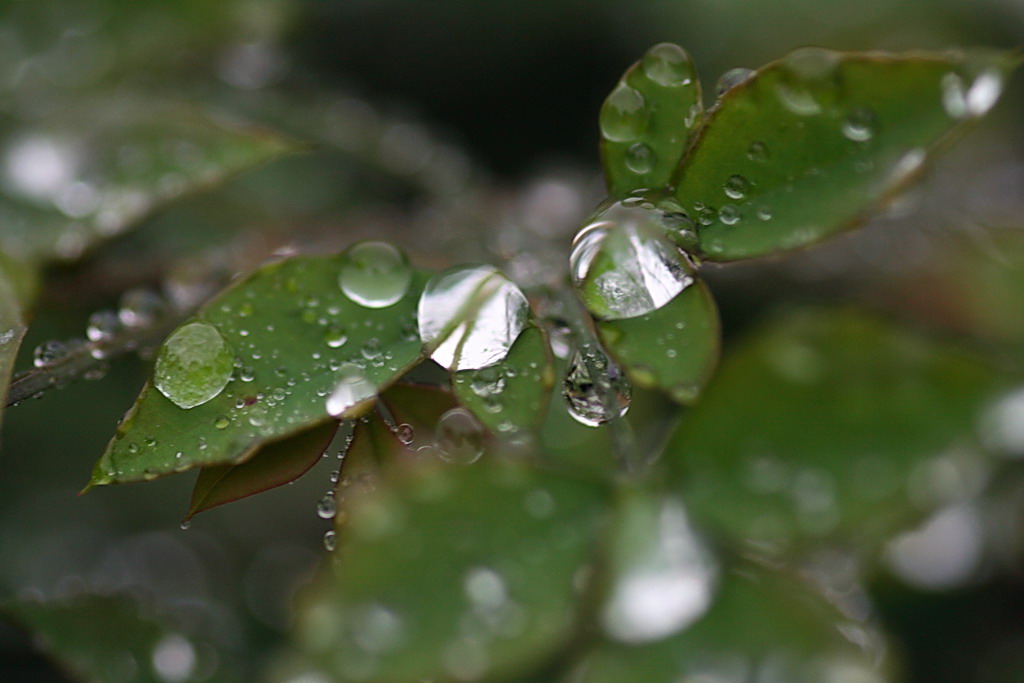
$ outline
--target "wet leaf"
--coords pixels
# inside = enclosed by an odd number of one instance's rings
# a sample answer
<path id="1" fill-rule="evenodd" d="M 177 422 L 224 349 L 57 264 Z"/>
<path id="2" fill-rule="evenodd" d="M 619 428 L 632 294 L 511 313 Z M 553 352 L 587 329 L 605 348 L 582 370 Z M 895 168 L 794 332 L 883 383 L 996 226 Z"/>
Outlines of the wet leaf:
<path id="1" fill-rule="evenodd" d="M 468 468 L 442 464 L 403 472 L 383 487 L 352 499 L 332 577 L 326 575 L 300 605 L 298 638 L 312 658 L 336 680 L 407 681 L 429 678 L 465 680 L 514 676 L 552 654 L 570 635 L 576 613 L 574 584 L 593 555 L 603 515 L 603 490 L 593 484 L 486 460 Z"/>
<path id="2" fill-rule="evenodd" d="M 202 110 L 181 105 L 114 98 L 101 104 L 84 105 L 32 129 L 20 129 L 1 144 L 8 176 L 0 194 L 0 247 L 7 253 L 35 261 L 75 259 L 97 241 L 115 236 L 185 194 L 213 187 L 232 175 L 301 148 L 295 142 L 263 130 L 217 119 Z"/>
<path id="3" fill-rule="evenodd" d="M 640 61 L 630 67 L 605 101 L 600 114 L 602 160 L 610 194 L 621 199 L 639 189 L 659 189 L 667 186 L 694 129 L 701 124 L 703 113 L 700 83 L 690 56 L 679 45 L 660 43 L 649 49 Z"/>
<path id="4" fill-rule="evenodd" d="M 597 321 L 596 328 L 604 347 L 636 386 L 664 390 L 676 401 L 689 404 L 696 400 L 709 380 L 717 364 L 721 337 L 717 308 L 704 282 L 695 276 L 693 282 L 663 307 L 637 318 Z"/>
<path id="5" fill-rule="evenodd" d="M 616 683 L 626 680 L 637 683 L 672 683 L 683 680 L 734 681 L 762 680 L 795 681 L 861 681 L 871 683 L 895 681 L 877 635 L 861 623 L 845 618 L 805 580 L 745 562 L 737 562 L 722 572 L 706 614 L 679 633 L 657 641 L 638 644 L 608 641 L 583 658 L 570 679 L 582 683 Z M 649 596 L 657 606 L 657 595 Z M 673 597 L 662 593 L 662 599 Z"/>
<path id="6" fill-rule="evenodd" d="M 0 400 L 0 416 L 2 416 L 17 354 L 26 331 L 25 310 L 35 297 L 38 276 L 32 267 L 0 253 Z"/>
<path id="7" fill-rule="evenodd" d="M 95 469 L 90 486 L 147 479 L 198 466 L 245 462 L 261 447 L 337 418 L 353 418 L 371 408 L 374 397 L 422 358 L 422 345 L 416 333 L 414 313 L 427 275 L 414 271 L 405 294 L 391 306 L 370 309 L 348 298 L 339 287 L 339 273 L 347 257 L 343 255 L 295 258 L 266 265 L 240 280 L 204 306 L 190 324 L 198 322 L 214 328 L 234 355 L 234 368 L 221 392 L 190 408 L 181 408 L 189 381 L 209 382 L 208 367 L 185 356 L 175 361 L 185 371 L 174 374 L 172 383 L 148 384 L 124 420 Z"/>
<path id="8" fill-rule="evenodd" d="M 507 356 L 498 364 L 475 370 L 464 370 L 453 373 L 452 381 L 455 394 L 462 405 L 471 411 L 482 424 L 493 433 L 504 435 L 523 430 L 536 431 L 544 417 L 554 382 L 554 371 L 549 348 L 543 331 L 533 323 L 523 331 L 512 345 Z"/>
<path id="9" fill-rule="evenodd" d="M 804 552 L 808 546 L 825 541 L 859 550 L 869 559 L 882 541 L 922 519 L 927 512 L 973 494 L 985 475 L 986 465 L 972 444 L 976 420 L 1004 383 L 997 372 L 978 357 L 899 329 L 870 316 L 851 312 L 808 311 L 785 318 L 757 331 L 728 354 L 702 401 L 684 415 L 664 454 L 668 480 L 684 497 L 692 514 L 703 524 L 758 552 L 779 556 Z"/>
<path id="10" fill-rule="evenodd" d="M 916 177 L 934 147 L 988 111 L 998 99 L 1005 79 L 1015 65 L 1007 55 L 841 53 L 806 47 L 768 65 L 722 94 L 673 179 L 677 198 L 697 224 L 701 251 L 709 260 L 726 261 L 779 252 L 817 242 L 854 223 L 866 213 Z"/>
<path id="11" fill-rule="evenodd" d="M 186 520 L 198 513 L 219 505 L 241 499 L 296 480 L 318 462 L 337 431 L 337 424 L 333 421 L 286 439 L 263 446 L 247 462 L 237 465 L 229 464 L 206 467 L 201 469 L 194 488 Z"/>
<path id="12" fill-rule="evenodd" d="M 200 644 L 177 632 L 141 606 L 135 599 L 125 596 L 84 595 L 63 601 L 44 602 L 25 600 L 0 604 L 0 612 L 30 631 L 41 649 L 76 679 L 105 683 L 122 683 L 129 680 L 144 683 L 162 683 L 168 680 L 188 680 L 204 664 L 200 661 L 202 649 Z"/>

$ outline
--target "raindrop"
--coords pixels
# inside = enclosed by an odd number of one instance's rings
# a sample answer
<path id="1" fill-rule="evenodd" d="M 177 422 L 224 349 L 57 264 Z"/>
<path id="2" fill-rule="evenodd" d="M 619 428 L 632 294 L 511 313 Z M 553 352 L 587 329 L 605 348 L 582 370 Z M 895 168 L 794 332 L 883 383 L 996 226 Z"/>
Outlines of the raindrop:
<path id="1" fill-rule="evenodd" d="M 568 366 L 568 370 L 563 383 L 563 397 L 567 404 L 570 415 L 579 422 L 587 426 L 595 427 L 621 417 L 627 413 L 631 400 L 632 388 L 620 369 L 600 350 L 589 346 L 574 354 Z M 592 366 L 601 373 L 596 382 L 587 365 Z"/>
<path id="2" fill-rule="evenodd" d="M 412 426 L 406 423 L 403 423 L 396 426 L 395 431 L 395 435 L 402 444 L 407 445 L 411 444 L 414 438 L 414 430 Z"/>
<path id="3" fill-rule="evenodd" d="M 766 206 L 762 205 L 757 208 L 755 214 L 758 219 L 764 221 L 770 221 L 773 215 L 770 208 Z"/>
<path id="4" fill-rule="evenodd" d="M 836 79 L 837 70 L 840 63 L 840 55 L 835 51 L 813 47 L 807 47 L 793 51 L 783 61 L 779 80 L 776 85 L 777 94 L 782 105 L 792 113 L 802 116 L 809 116 L 820 114 L 826 106 L 833 104 L 838 98 L 838 83 Z"/>
<path id="5" fill-rule="evenodd" d="M 158 354 L 154 372 L 154 384 L 163 395 L 181 408 L 189 409 L 208 402 L 220 394 L 230 379 L 233 369 L 234 358 L 231 349 L 216 327 L 206 322 L 196 321 L 180 327 L 165 341 Z"/>
<path id="6" fill-rule="evenodd" d="M 721 222 L 726 225 L 734 225 L 740 221 L 741 217 L 739 210 L 735 205 L 727 204 L 719 208 L 718 217 Z"/>
<path id="7" fill-rule="evenodd" d="M 628 169 L 637 174 L 642 174 L 650 172 L 656 161 L 656 155 L 649 145 L 639 142 L 630 146 L 626 152 L 624 162 Z"/>
<path id="8" fill-rule="evenodd" d="M 318 502 L 316 508 L 317 515 L 323 519 L 331 519 L 335 517 L 337 510 L 335 496 L 333 491 L 328 491 Z"/>
<path id="9" fill-rule="evenodd" d="M 724 185 L 724 192 L 729 198 L 737 200 L 743 198 L 750 191 L 750 183 L 743 175 L 732 175 L 726 181 Z"/>
<path id="10" fill-rule="evenodd" d="M 844 136 L 850 140 L 857 142 L 865 142 L 870 140 L 874 136 L 877 126 L 877 118 L 873 110 L 869 108 L 863 107 L 852 110 L 843 123 L 842 130 Z"/>
<path id="11" fill-rule="evenodd" d="M 660 85 L 668 87 L 676 87 L 690 84 L 696 75 L 691 58 L 684 49 L 677 45 L 670 43 L 659 43 L 650 48 L 643 56 L 641 66 L 644 74 L 652 81 Z"/>
<path id="12" fill-rule="evenodd" d="M 720 97 L 737 86 L 745 82 L 755 74 L 754 70 L 747 68 L 733 68 L 722 74 L 716 85 L 716 93 Z"/>
<path id="13" fill-rule="evenodd" d="M 442 415 L 436 428 L 434 446 L 439 456 L 446 461 L 461 464 L 470 464 L 475 462 L 481 457 L 484 447 L 485 433 L 483 427 L 478 421 L 468 410 L 461 408 L 453 408 Z"/>
<path id="14" fill-rule="evenodd" d="M 151 325 L 163 313 L 165 305 L 163 299 L 153 291 L 145 289 L 134 289 L 126 292 L 120 299 L 118 314 L 121 324 L 128 328 L 139 328 Z"/>
<path id="15" fill-rule="evenodd" d="M 333 552 L 336 548 L 337 538 L 335 530 L 329 530 L 324 533 L 322 541 L 325 549 L 329 552 Z"/>
<path id="16" fill-rule="evenodd" d="M 220 416 L 215 420 L 214 425 L 216 429 L 224 429 L 228 427 L 231 421 L 225 416 Z"/>
<path id="17" fill-rule="evenodd" d="M 357 303 L 368 308 L 384 308 L 392 305 L 401 299 L 408 290 L 412 279 L 412 270 L 404 252 L 385 242 L 367 241 L 353 245 L 343 253 L 338 285 L 346 296 Z"/>
<path id="18" fill-rule="evenodd" d="M 366 401 L 376 397 L 376 387 L 365 375 L 362 367 L 355 363 L 348 362 L 342 365 L 338 371 L 338 381 L 334 389 L 327 399 L 325 405 L 327 413 L 333 417 L 350 417 L 349 413 Z"/>
<path id="19" fill-rule="evenodd" d="M 482 398 L 492 398 L 501 394 L 504 390 L 506 385 L 506 381 L 500 369 L 492 366 L 474 372 L 470 381 L 470 388 L 474 394 Z"/>
<path id="20" fill-rule="evenodd" d="M 766 144 L 761 141 L 754 141 L 749 146 L 747 150 L 747 156 L 749 160 L 757 162 L 765 162 L 768 158 L 768 149 Z"/>
<path id="21" fill-rule="evenodd" d="M 325 340 L 329 348 L 339 348 L 347 342 L 348 338 L 344 330 L 338 327 L 330 327 L 325 334 Z"/>
<path id="22" fill-rule="evenodd" d="M 965 100 L 967 113 L 978 118 L 988 112 L 997 101 L 1001 94 L 1003 86 L 1002 76 L 995 70 L 991 69 L 983 72 L 976 78 L 966 93 Z"/>
<path id="23" fill-rule="evenodd" d="M 693 282 L 692 271 L 675 246 L 667 237 L 666 215 L 658 209 L 641 206 L 628 206 L 621 202 L 617 202 L 597 214 L 594 220 L 577 234 L 570 257 L 570 269 L 576 289 L 588 310 L 597 317 L 604 319 L 622 319 L 639 317 L 664 306 Z"/>
<path id="24" fill-rule="evenodd" d="M 34 366 L 39 368 L 52 366 L 60 361 L 67 355 L 69 350 L 65 343 L 55 340 L 51 340 L 39 345 L 34 349 L 33 360 Z"/>
<path id="25" fill-rule="evenodd" d="M 418 325 L 420 337 L 428 347 L 435 347 L 430 358 L 449 370 L 479 369 L 500 362 L 507 354 L 515 340 L 525 327 L 529 313 L 528 301 L 517 286 L 492 266 L 461 266 L 441 272 L 427 283 L 418 305 Z"/>
<path id="26" fill-rule="evenodd" d="M 95 342 L 107 341 L 114 337 L 122 329 L 122 325 L 119 316 L 112 311 L 100 311 L 90 315 L 87 324 L 86 335 L 89 340 Z"/>
<path id="27" fill-rule="evenodd" d="M 635 140 L 640 137 L 646 128 L 648 114 L 642 94 L 624 83 L 620 82 L 613 90 L 605 101 L 600 111 L 599 122 L 602 135 L 609 140 L 619 142 Z"/>

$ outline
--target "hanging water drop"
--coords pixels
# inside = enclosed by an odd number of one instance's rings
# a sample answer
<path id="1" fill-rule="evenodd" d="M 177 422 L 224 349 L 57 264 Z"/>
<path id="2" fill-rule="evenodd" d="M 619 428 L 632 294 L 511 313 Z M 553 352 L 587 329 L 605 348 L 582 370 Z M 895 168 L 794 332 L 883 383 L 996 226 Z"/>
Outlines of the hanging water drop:
<path id="1" fill-rule="evenodd" d="M 667 87 L 676 87 L 690 84 L 696 76 L 693 63 L 687 52 L 680 46 L 670 43 L 659 43 L 650 48 L 643 56 L 641 66 L 645 76 L 655 83 Z"/>
<path id="2" fill-rule="evenodd" d="M 526 325 L 529 313 L 528 301 L 518 287 L 492 266 L 460 266 L 440 273 L 430 280 L 425 287 L 418 306 L 418 324 L 420 337 L 428 348 L 434 347 L 430 358 L 449 370 L 479 369 L 501 361 Z"/>
<path id="3" fill-rule="evenodd" d="M 228 344 L 216 327 L 206 322 L 196 321 L 180 327 L 165 341 L 158 354 L 154 371 L 154 385 L 163 395 L 181 408 L 189 409 L 204 404 L 220 394 L 230 379 L 233 370 L 234 356 Z"/>
<path id="4" fill-rule="evenodd" d="M 658 209 L 640 205 L 629 206 L 622 202 L 616 202 L 599 212 L 594 219 L 576 235 L 570 257 L 570 271 L 575 287 L 587 309 L 598 318 L 611 320 L 639 317 L 664 306 L 693 282 L 692 269 L 681 256 L 677 248 L 665 235 L 672 231 L 666 224 L 666 215 Z"/>
<path id="5" fill-rule="evenodd" d="M 570 415 L 579 422 L 587 426 L 595 427 L 621 417 L 627 413 L 631 401 L 632 387 L 617 366 L 600 350 L 594 347 L 588 346 L 575 352 L 568 366 L 568 370 L 563 382 L 563 398 L 566 402 Z M 595 380 L 588 366 L 592 366 L 600 373 Z"/>
<path id="6" fill-rule="evenodd" d="M 623 83 L 619 83 L 608 96 L 600 110 L 599 123 L 602 134 L 606 139 L 617 142 L 631 141 L 639 138 L 646 128 L 648 115 L 643 95 L 633 88 Z"/>
<path id="7" fill-rule="evenodd" d="M 434 446 L 439 456 L 446 461 L 461 464 L 470 464 L 477 461 L 483 453 L 485 436 L 484 429 L 477 419 L 468 411 L 462 408 L 453 408 L 442 415 L 436 429 Z"/>
<path id="8" fill-rule="evenodd" d="M 336 504 L 335 495 L 333 491 L 329 491 L 317 502 L 316 511 L 318 516 L 323 519 L 331 519 L 335 517 L 337 509 Z"/>
<path id="9" fill-rule="evenodd" d="M 332 552 L 335 550 L 337 541 L 336 532 L 333 530 L 327 530 L 323 536 L 323 546 L 328 552 Z"/>
<path id="10" fill-rule="evenodd" d="M 360 405 L 376 396 L 376 387 L 365 375 L 362 367 L 355 363 L 348 362 L 342 365 L 337 372 L 338 380 L 334 389 L 327 399 L 325 405 L 327 413 L 333 417 L 352 417 L 351 413 L 357 412 Z"/>
<path id="11" fill-rule="evenodd" d="M 408 290 L 412 279 L 412 271 L 405 253 L 390 244 L 384 242 L 368 241 L 353 245 L 343 253 L 338 285 L 349 299 L 367 308 L 384 308 L 392 305 L 401 299 Z"/>

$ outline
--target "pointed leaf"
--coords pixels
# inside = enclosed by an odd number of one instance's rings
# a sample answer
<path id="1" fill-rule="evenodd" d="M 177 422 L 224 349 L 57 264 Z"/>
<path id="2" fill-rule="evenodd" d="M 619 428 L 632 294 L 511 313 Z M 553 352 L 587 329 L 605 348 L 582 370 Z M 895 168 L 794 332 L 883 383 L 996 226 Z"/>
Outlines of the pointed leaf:
<path id="1" fill-rule="evenodd" d="M 214 118 L 201 110 L 184 106 L 115 98 L 111 101 L 77 108 L 34 129 L 18 131 L 3 143 L 8 178 L 0 193 L 0 246 L 5 252 L 36 261 L 75 259 L 93 243 L 118 234 L 182 195 L 217 185 L 231 175 L 287 153 L 301 149 L 297 143 L 264 130 L 246 127 Z"/>
<path id="2" fill-rule="evenodd" d="M 298 638 L 309 654 L 335 680 L 390 681 L 508 679 L 546 658 L 569 638 L 576 614 L 574 579 L 588 563 L 596 547 L 603 514 L 603 489 L 592 484 L 485 459 L 472 467 L 435 466 L 405 471 L 382 487 L 352 499 L 332 577 L 326 575 L 300 605 Z"/>
<path id="3" fill-rule="evenodd" d="M 630 67 L 605 101 L 600 114 L 602 160 L 610 195 L 621 198 L 641 189 L 659 189 L 667 186 L 694 129 L 701 123 L 703 112 L 699 79 L 690 56 L 679 46 L 669 43 L 660 43 L 649 49 L 640 61 Z"/>
<path id="4" fill-rule="evenodd" d="M 1005 80 L 1015 64 L 1006 54 L 975 55 L 843 53 L 806 47 L 768 65 L 722 95 L 674 177 L 677 198 L 697 224 L 701 251 L 710 260 L 727 261 L 783 251 L 817 242 L 855 223 L 869 210 L 906 185 L 922 167 L 933 147 L 989 110 L 998 99 Z"/>
<path id="5" fill-rule="evenodd" d="M 159 352 L 167 361 L 158 360 L 155 383 L 149 383 L 125 418 L 96 467 L 90 485 L 144 480 L 197 466 L 244 462 L 262 446 L 340 417 L 354 417 L 372 406 L 372 398 L 422 358 L 422 346 L 415 329 L 415 309 L 427 275 L 413 271 L 401 296 L 389 305 L 373 309 L 353 301 L 338 287 L 340 270 L 349 262 L 347 252 L 336 256 L 296 258 L 266 265 L 231 286 L 202 309 L 195 320 L 179 328 Z M 230 376 L 223 375 L 221 340 L 235 360 Z M 199 356 L 211 363 L 193 365 Z"/>
<path id="6" fill-rule="evenodd" d="M 987 466 L 971 443 L 978 417 L 1004 384 L 998 373 L 978 357 L 901 330 L 864 314 L 816 312 L 795 315 L 757 331 L 728 355 L 700 403 L 685 414 L 666 447 L 665 462 L 669 484 L 683 494 L 693 517 L 737 542 L 777 556 L 798 554 L 823 541 L 861 550 L 869 559 L 880 543 L 923 518 L 926 513 L 974 491 Z"/>
<path id="7" fill-rule="evenodd" d="M 711 377 L 718 361 L 721 335 L 717 309 L 714 300 L 703 281 L 695 275 L 693 282 L 663 307 L 636 318 L 598 321 L 596 327 L 604 347 L 636 386 L 663 390 L 678 402 L 691 403 L 696 400 Z"/>
<path id="8" fill-rule="evenodd" d="M 544 418 L 554 382 L 554 370 L 549 348 L 543 332 L 536 324 L 531 324 L 517 338 L 505 359 L 495 365 L 477 370 L 465 370 L 452 373 L 453 389 L 460 403 L 472 412 L 481 423 L 493 433 L 506 434 L 522 430 L 536 430 Z"/>
<path id="9" fill-rule="evenodd" d="M 241 499 L 296 480 L 318 462 L 337 431 L 337 423 L 332 421 L 286 439 L 263 446 L 246 462 L 238 465 L 228 464 L 206 467 L 201 469 L 194 488 L 186 520 L 198 513 L 219 505 Z"/>

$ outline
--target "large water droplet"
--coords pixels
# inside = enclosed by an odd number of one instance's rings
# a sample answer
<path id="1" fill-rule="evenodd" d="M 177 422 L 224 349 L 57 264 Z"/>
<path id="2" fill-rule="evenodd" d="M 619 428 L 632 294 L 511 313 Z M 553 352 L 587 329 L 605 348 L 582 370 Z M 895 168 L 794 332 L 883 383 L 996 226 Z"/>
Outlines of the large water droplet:
<path id="1" fill-rule="evenodd" d="M 840 54 L 834 51 L 815 47 L 807 47 L 792 51 L 783 61 L 776 88 L 777 94 L 782 105 L 791 112 L 801 116 L 809 116 L 819 114 L 838 100 L 838 82 L 836 78 L 838 67 L 840 63 Z"/>
<path id="2" fill-rule="evenodd" d="M 353 245 L 343 254 L 339 280 L 339 285 L 346 296 L 360 305 L 370 308 L 383 308 L 392 305 L 401 299 L 408 290 L 412 277 L 412 270 L 404 253 L 392 245 L 384 242 L 368 241 Z"/>
<path id="3" fill-rule="evenodd" d="M 716 84 L 716 94 L 720 97 L 730 90 L 750 79 L 755 73 L 753 69 L 739 67 L 731 69 L 722 74 Z"/>
<path id="4" fill-rule="evenodd" d="M 639 92 L 624 83 L 619 83 L 604 102 L 599 115 L 599 123 L 602 134 L 606 139 L 619 142 L 635 140 L 643 133 L 647 125 L 648 113 L 643 95 Z"/>
<path id="5" fill-rule="evenodd" d="M 196 321 L 185 325 L 177 330 L 165 341 L 158 354 L 154 372 L 154 384 L 163 395 L 181 408 L 189 409 L 204 404 L 219 395 L 227 384 L 233 371 L 234 355 L 228 344 L 216 327 L 206 322 Z"/>
<path id="6" fill-rule="evenodd" d="M 376 387 L 366 376 L 362 367 L 358 364 L 349 362 L 342 364 L 337 373 L 338 381 L 334 389 L 327 399 L 325 405 L 327 413 L 334 417 L 354 417 L 353 413 L 357 412 L 363 403 L 375 397 L 377 391 Z"/>
<path id="7" fill-rule="evenodd" d="M 865 142 L 870 140 L 874 136 L 877 126 L 877 117 L 872 109 L 865 107 L 861 107 L 852 110 L 843 123 L 842 128 L 843 135 L 850 140 L 857 142 Z"/>
<path id="8" fill-rule="evenodd" d="M 656 157 L 655 153 L 650 146 L 644 143 L 635 143 L 627 149 L 624 159 L 625 164 L 632 172 L 640 174 L 648 173 L 653 167 L 656 161 Z"/>
<path id="9" fill-rule="evenodd" d="M 693 282 L 692 270 L 666 235 L 670 228 L 666 223 L 666 214 L 657 208 L 639 205 L 630 206 L 618 201 L 596 215 L 594 220 L 577 234 L 570 257 L 570 270 L 577 290 L 587 309 L 599 319 L 621 319 L 638 317 L 664 306 Z"/>
<path id="10" fill-rule="evenodd" d="M 736 174 L 729 177 L 724 184 L 724 191 L 727 196 L 732 199 L 741 199 L 750 191 L 750 182 L 744 176 Z"/>
<path id="11" fill-rule="evenodd" d="M 567 373 L 563 383 L 563 397 L 567 404 L 571 416 L 579 422 L 587 426 L 595 427 L 625 415 L 629 408 L 632 391 L 631 386 L 618 367 L 600 350 L 593 347 L 586 347 L 581 350 L 577 350 L 569 363 Z M 599 374 L 596 379 L 591 373 L 588 364 L 594 367 Z"/>
<path id="12" fill-rule="evenodd" d="M 418 324 L 420 337 L 428 347 L 435 347 L 430 357 L 441 365 L 451 370 L 478 369 L 500 362 L 507 354 L 515 340 L 525 327 L 529 311 L 528 302 L 518 287 L 492 266 L 460 266 L 440 273 L 427 283 L 418 306 Z"/>
<path id="13" fill-rule="evenodd" d="M 695 76 L 694 66 L 690 57 L 684 49 L 677 45 L 670 43 L 659 43 L 650 48 L 642 58 L 641 68 L 646 76 L 657 84 L 668 87 L 675 87 L 689 84 Z"/>
<path id="14" fill-rule="evenodd" d="M 334 491 L 328 491 L 317 503 L 316 511 L 318 516 L 323 519 L 331 519 L 335 517 L 337 509 Z"/>
<path id="15" fill-rule="evenodd" d="M 462 464 L 470 464 L 478 460 L 483 453 L 485 437 L 484 429 L 477 419 L 468 411 L 462 408 L 453 408 L 442 415 L 436 429 L 434 446 L 439 456 L 446 461 Z"/>
<path id="16" fill-rule="evenodd" d="M 632 531 L 631 537 L 618 539 L 624 548 L 619 548 L 618 567 L 614 577 L 610 598 L 602 613 L 602 620 L 606 631 L 613 639 L 630 643 L 643 643 L 663 638 L 681 630 L 704 614 L 710 606 L 717 570 L 708 552 L 690 527 L 682 505 L 672 499 L 655 505 L 648 501 L 635 501 L 623 511 L 624 527 Z"/>

